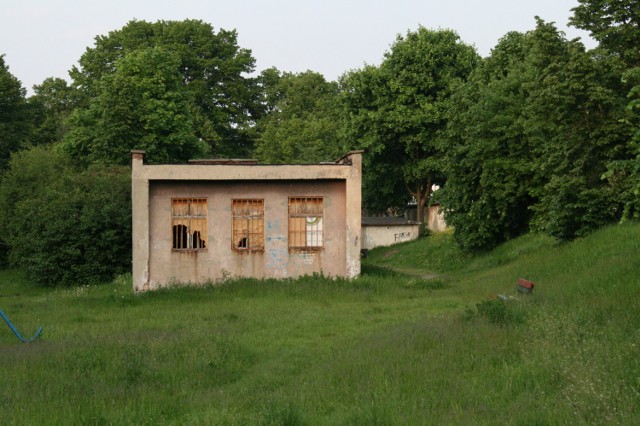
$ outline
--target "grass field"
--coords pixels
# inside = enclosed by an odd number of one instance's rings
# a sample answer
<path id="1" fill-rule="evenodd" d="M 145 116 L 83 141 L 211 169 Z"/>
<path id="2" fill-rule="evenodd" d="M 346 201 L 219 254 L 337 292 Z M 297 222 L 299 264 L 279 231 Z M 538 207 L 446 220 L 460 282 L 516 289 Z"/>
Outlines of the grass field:
<path id="1" fill-rule="evenodd" d="M 564 246 L 540 235 L 527 235 L 477 257 L 457 252 L 449 234 L 434 235 L 423 240 L 372 251 L 364 263 L 362 277 L 356 280 L 332 280 L 317 276 L 285 281 L 232 280 L 200 288 L 176 288 L 138 295 L 132 294 L 130 276 L 121 276 L 113 284 L 56 289 L 30 286 L 18 271 L 0 271 L 0 306 L 25 336 L 44 325 L 43 337 L 30 344 L 21 344 L 4 324 L 0 324 L 0 420 L 4 424 L 340 424 L 369 425 L 406 424 L 637 424 L 640 420 L 640 225 L 628 224 L 608 228 L 582 240 Z M 516 278 L 525 277 L 537 283 L 533 296 L 516 295 Z M 506 302 L 496 299 L 497 293 L 516 297 Z"/>

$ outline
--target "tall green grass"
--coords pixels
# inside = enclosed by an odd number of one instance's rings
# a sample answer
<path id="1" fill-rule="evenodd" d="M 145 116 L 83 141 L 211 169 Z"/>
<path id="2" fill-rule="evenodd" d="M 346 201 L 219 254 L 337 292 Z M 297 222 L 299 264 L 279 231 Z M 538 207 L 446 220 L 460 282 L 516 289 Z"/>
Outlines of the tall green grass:
<path id="1" fill-rule="evenodd" d="M 28 285 L 18 271 L 0 272 L 0 306 L 26 336 L 42 324 L 46 328 L 40 341 L 23 345 L 0 323 L 0 410 L 4 424 L 480 424 L 636 423 L 640 417 L 640 313 L 638 298 L 640 294 L 640 225 L 610 227 L 582 240 L 562 245 L 542 236 L 527 235 L 478 257 L 457 252 L 448 233 L 405 244 L 372 251 L 363 265 L 363 276 L 357 280 L 329 279 L 319 276 L 290 280 L 234 280 L 198 288 L 174 288 L 134 296 L 128 275 L 111 284 L 52 290 Z M 532 279 L 536 284 L 533 296 L 519 296 L 514 288 L 517 277 Z M 504 302 L 496 298 L 497 293 L 514 297 Z"/>

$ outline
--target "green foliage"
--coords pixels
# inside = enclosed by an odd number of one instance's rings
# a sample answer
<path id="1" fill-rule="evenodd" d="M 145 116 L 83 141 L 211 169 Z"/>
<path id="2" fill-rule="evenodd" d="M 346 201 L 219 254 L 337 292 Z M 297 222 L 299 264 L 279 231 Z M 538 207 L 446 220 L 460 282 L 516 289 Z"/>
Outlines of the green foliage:
<path id="1" fill-rule="evenodd" d="M 604 176 L 616 189 L 624 205 L 624 218 L 640 218 L 640 70 L 640 29 L 638 25 L 640 18 L 640 3 L 636 0 L 579 0 L 580 5 L 573 9 L 574 15 L 570 21 L 572 25 L 590 32 L 591 36 L 599 41 L 605 53 L 619 59 L 625 65 L 624 69 L 613 73 L 614 78 L 620 78 L 623 84 L 621 92 L 627 92 L 627 115 L 619 120 L 626 127 L 629 134 L 628 146 L 630 150 L 627 156 L 615 158 L 610 164 Z"/>
<path id="2" fill-rule="evenodd" d="M 578 0 L 579 5 L 573 9 L 574 15 L 569 19 L 572 26 L 589 31 L 592 37 L 599 41 L 601 46 L 613 53 L 617 54 L 627 64 L 632 67 L 640 66 L 640 52 L 637 48 L 640 44 L 640 30 L 638 26 L 640 19 L 640 2 L 636 0 Z"/>
<path id="3" fill-rule="evenodd" d="M 185 114 L 181 105 L 176 106 L 177 110 L 172 111 L 171 102 L 183 103 L 188 98 L 191 118 L 184 118 L 183 126 L 191 127 L 195 137 L 204 142 L 216 157 L 245 158 L 251 152 L 252 144 L 247 130 L 263 110 L 259 102 L 259 90 L 256 80 L 245 77 L 254 69 L 254 61 L 249 50 L 238 47 L 236 32 L 221 29 L 216 33 L 210 24 L 197 20 L 179 21 L 159 21 L 152 23 L 141 21 L 132 21 L 120 29 L 96 38 L 95 46 L 87 49 L 79 61 L 79 68 L 74 67 L 71 73 L 74 84 L 78 89 L 81 103 L 80 107 L 89 108 L 93 99 L 105 96 L 105 90 L 112 91 L 106 95 L 114 98 L 118 96 L 116 82 L 123 78 L 122 61 L 125 57 L 139 50 L 148 52 L 139 55 L 151 55 L 150 51 L 162 51 L 162 57 L 167 59 L 168 63 L 163 65 L 159 57 L 150 64 L 130 64 L 128 75 L 132 80 L 127 86 L 140 97 L 147 91 L 154 102 L 158 102 L 163 110 L 160 114 Z M 136 84 L 133 78 L 136 74 L 146 80 L 133 90 Z M 154 90 L 150 84 L 158 78 L 159 88 Z M 169 117 L 157 117 L 165 126 Z M 163 91 L 169 92 L 167 98 L 162 98 Z M 115 73 L 121 76 L 107 77 Z M 128 98 L 135 93 L 126 93 Z M 175 87 L 178 82 L 181 88 Z M 128 59 L 129 63 L 136 60 Z"/>
<path id="4" fill-rule="evenodd" d="M 525 316 L 524 311 L 517 306 L 516 301 L 504 301 L 500 299 L 492 299 L 490 300 L 486 300 L 476 304 L 477 314 L 481 317 L 494 324 L 502 326 L 518 325 L 525 322 Z"/>
<path id="5" fill-rule="evenodd" d="M 6 242 L 10 249 L 10 259 L 12 263 L 24 269 L 29 279 L 40 284 L 52 286 L 99 282 L 112 279 L 114 275 L 130 270 L 131 253 L 130 173 L 127 168 L 96 166 L 85 169 L 77 169 L 69 158 L 47 147 L 37 147 L 14 155 L 0 185 L 0 214 L 3 219 L 0 225 L 0 238 Z"/>
<path id="6" fill-rule="evenodd" d="M 626 122 L 631 129 L 632 135 L 629 145 L 632 154 L 630 159 L 610 163 L 606 177 L 615 184 L 620 182 L 623 186 L 622 197 L 625 204 L 625 217 L 637 219 L 640 218 L 640 66 L 626 71 L 623 76 L 623 81 L 627 86 L 631 88 L 627 96 L 628 101 L 627 108 L 628 118 Z"/>
<path id="7" fill-rule="evenodd" d="M 545 193 L 539 204 L 533 207 L 538 215 L 533 221 L 534 226 L 561 240 L 569 240 L 579 237 L 583 237 L 600 228 L 607 223 L 611 223 L 620 218 L 622 210 L 611 193 L 610 189 L 601 185 L 589 185 L 583 177 L 563 176 L 553 176 L 549 182 L 544 186 Z"/>
<path id="8" fill-rule="evenodd" d="M 622 74 L 622 82 L 629 90 L 627 97 L 626 116 L 621 121 L 629 131 L 628 155 L 624 158 L 618 158 L 608 164 L 608 170 L 603 174 L 603 178 L 607 180 L 612 187 L 616 188 L 624 207 L 624 219 L 640 219 L 640 67 L 635 67 L 627 70 Z"/>
<path id="9" fill-rule="evenodd" d="M 537 29 L 525 34 L 511 33 L 504 37 L 493 51 L 455 96 L 448 136 L 447 157 L 447 183 L 443 190 L 442 202 L 448 224 L 454 227 L 456 239 L 462 248 L 469 251 L 486 250 L 527 231 L 532 226 L 561 239 L 570 239 L 584 235 L 619 218 L 622 214 L 620 190 L 601 178 L 609 162 L 626 156 L 628 131 L 621 123 L 624 111 L 624 100 L 620 94 L 620 86 L 614 76 L 620 65 L 613 59 L 590 56 L 579 42 L 566 40 L 553 25 L 538 20 Z"/>
<path id="10" fill-rule="evenodd" d="M 4 55 L 0 55 L 0 183 L 3 173 L 7 167 L 12 154 L 21 149 L 27 144 L 32 130 L 32 113 L 25 98 L 26 92 L 18 79 L 9 72 L 9 67 L 5 64 Z M 6 265 L 8 257 L 8 246 L 0 235 L 0 266 Z M 0 223 L 4 220 L 0 214 Z"/>
<path id="11" fill-rule="evenodd" d="M 479 57 L 473 48 L 461 42 L 457 34 L 449 30 L 432 31 L 421 27 L 416 31 L 407 33 L 406 37 L 399 36 L 379 68 L 370 66 L 346 75 L 342 82 L 346 119 L 345 136 L 351 145 L 356 145 L 367 150 L 365 157 L 365 206 L 372 210 L 380 210 L 375 198 L 375 190 L 383 189 L 383 193 L 377 195 L 380 199 L 397 202 L 407 196 L 413 196 L 418 204 L 418 220 L 422 220 L 422 212 L 431 192 L 432 185 L 443 182 L 442 158 L 437 149 L 442 133 L 446 126 L 452 95 L 467 78 L 478 62 Z M 403 188 L 402 195 L 395 194 Z"/>
<path id="12" fill-rule="evenodd" d="M 4 55 L 0 55 L 0 173 L 6 168 L 12 152 L 19 150 L 27 143 L 32 127 L 32 119 L 31 112 L 25 98 L 26 91 L 22 86 L 20 81 L 9 72 L 9 67 L 5 64 Z"/>
<path id="13" fill-rule="evenodd" d="M 281 75 L 274 69 L 269 69 L 261 74 L 267 112 L 257 123 L 259 136 L 256 141 L 256 157 L 267 163 L 314 163 L 333 160 L 345 153 L 345 149 L 340 145 L 338 136 L 340 125 L 338 103 L 338 85 L 333 82 L 327 82 L 322 75 L 311 71 L 297 74 L 285 73 Z"/>
<path id="14" fill-rule="evenodd" d="M 511 32 L 501 40 L 492 53 L 474 72 L 467 83 L 454 95 L 447 141 L 443 147 L 447 160 L 447 182 L 441 193 L 441 199 L 447 223 L 455 228 L 455 238 L 463 249 L 469 251 L 485 250 L 527 230 L 530 214 L 527 209 L 531 202 L 530 190 L 537 185 L 537 170 L 534 165 L 533 147 L 524 136 L 522 108 L 526 103 L 528 95 L 527 81 L 534 78 L 533 71 L 523 62 L 527 49 L 525 35 Z"/>
<path id="15" fill-rule="evenodd" d="M 75 106 L 75 90 L 69 86 L 66 80 L 58 78 L 46 78 L 42 84 L 34 86 L 34 95 L 29 98 L 28 101 L 34 113 L 34 121 L 35 129 L 30 141 L 32 145 L 50 144 L 62 141 L 68 129 L 66 121 Z"/>
<path id="16" fill-rule="evenodd" d="M 344 118 L 342 132 L 343 137 L 353 149 L 367 148 L 363 156 L 363 179 L 362 192 L 363 206 L 367 211 L 374 212 L 385 211 L 390 208 L 403 208 L 410 199 L 410 195 L 406 190 L 399 176 L 398 165 L 380 161 L 381 155 L 369 148 L 376 145 L 380 139 L 384 137 L 382 133 L 385 129 L 375 125 L 373 118 L 377 115 L 377 88 L 381 87 L 383 83 L 379 69 L 373 66 L 366 66 L 362 69 L 347 74 L 341 78 L 341 100 L 344 110 Z"/>
<path id="17" fill-rule="evenodd" d="M 538 163 L 543 174 L 544 187 L 536 194 L 540 200 L 532 209 L 535 213 L 534 222 L 537 227 L 561 239 L 570 239 L 585 235 L 602 226 L 620 219 L 622 212 L 620 194 L 621 190 L 602 178 L 610 162 L 628 156 L 628 128 L 623 124 L 625 100 L 618 76 L 621 69 L 619 61 L 608 58 L 595 58 L 585 52 L 582 45 L 570 42 L 560 43 L 550 28 L 545 31 L 537 30 L 536 38 L 539 50 L 534 53 L 535 63 L 545 63 L 545 68 L 541 73 L 542 83 L 531 91 L 526 113 L 528 117 L 527 128 L 535 145 L 540 147 Z M 549 52 L 557 52 L 553 61 Z"/>
<path id="18" fill-rule="evenodd" d="M 145 150 L 150 160 L 157 162 L 181 162 L 203 154 L 206 150 L 206 145 L 199 141 L 193 132 L 193 121 L 190 104 L 189 93 L 182 84 L 182 77 L 179 71 L 180 59 L 176 54 L 162 48 L 155 47 L 133 51 L 114 62 L 115 71 L 102 78 L 99 91 L 86 109 L 80 108 L 76 109 L 70 119 L 72 129 L 65 138 L 64 149 L 78 159 L 107 164 L 129 164 L 131 148 Z"/>

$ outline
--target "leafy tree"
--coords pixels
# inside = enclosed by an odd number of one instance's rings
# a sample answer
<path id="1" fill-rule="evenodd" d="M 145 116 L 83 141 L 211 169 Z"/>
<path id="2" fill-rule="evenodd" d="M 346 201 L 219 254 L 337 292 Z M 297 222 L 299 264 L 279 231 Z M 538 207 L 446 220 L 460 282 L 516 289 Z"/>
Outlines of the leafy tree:
<path id="1" fill-rule="evenodd" d="M 531 54 L 531 61 L 538 70 L 538 83 L 531 90 L 525 113 L 528 117 L 527 124 L 528 133 L 536 145 L 542 147 L 538 162 L 545 175 L 546 184 L 537 195 L 540 201 L 532 208 L 536 215 L 533 225 L 555 237 L 566 240 L 585 235 L 602 226 L 620 218 L 622 211 L 618 189 L 602 178 L 609 162 L 628 157 L 628 128 L 623 124 L 625 100 L 618 76 L 621 68 L 618 60 L 608 57 L 592 56 L 585 51 L 581 43 L 564 40 L 552 25 L 539 22 L 538 27 L 533 34 L 535 47 Z"/>
<path id="2" fill-rule="evenodd" d="M 492 53 L 473 74 L 468 83 L 455 95 L 449 131 L 447 180 L 442 197 L 447 222 L 454 227 L 456 240 L 465 250 L 481 250 L 490 248 L 529 229 L 533 226 L 561 239 L 570 239 L 587 233 L 620 216 L 619 201 L 611 187 L 599 178 L 606 169 L 606 163 L 625 151 L 625 133 L 619 122 L 623 106 L 613 77 L 617 61 L 591 56 L 578 41 L 567 41 L 554 25 L 538 20 L 536 30 L 524 34 L 510 33 L 501 40 Z"/>
<path id="3" fill-rule="evenodd" d="M 13 264 L 24 269 L 29 279 L 35 282 L 50 286 L 94 283 L 109 280 L 115 275 L 129 270 L 131 258 L 131 242 L 130 175 L 128 167 L 93 166 L 87 169 L 77 169 L 74 161 L 48 146 L 41 146 L 22 151 L 12 157 L 9 168 L 0 184 L 0 236 L 10 247 L 10 259 Z"/>
<path id="4" fill-rule="evenodd" d="M 48 144 L 62 141 L 67 131 L 67 125 L 66 121 L 75 106 L 74 91 L 64 79 L 56 78 L 46 78 L 42 84 L 34 86 L 34 92 L 36 93 L 27 100 L 33 109 L 35 129 L 31 141 L 32 145 Z"/>
<path id="5" fill-rule="evenodd" d="M 263 73 L 266 97 L 265 103 L 268 113 L 258 121 L 257 127 L 260 134 L 256 142 L 256 156 L 263 161 L 273 163 L 313 163 L 336 158 L 345 150 L 339 145 L 338 134 L 340 127 L 338 103 L 338 84 L 326 81 L 322 75 L 311 71 L 298 74 L 274 74 L 273 69 Z"/>
<path id="6" fill-rule="evenodd" d="M 70 119 L 72 128 L 64 140 L 64 148 L 78 158 L 109 164 L 128 164 L 130 149 L 144 149 L 153 162 L 185 161 L 206 151 L 207 147 L 193 133 L 193 118 L 191 113 L 190 94 L 182 84 L 182 75 L 178 72 L 180 60 L 177 54 L 159 47 L 151 47 L 130 52 L 115 62 L 113 72 L 101 78 L 99 90 L 86 108 L 77 108 Z"/>
<path id="7" fill-rule="evenodd" d="M 341 131 L 342 137 L 349 142 L 351 148 L 360 148 L 376 146 L 387 137 L 387 128 L 379 125 L 377 119 L 380 106 L 377 91 L 385 85 L 380 68 L 366 65 L 363 69 L 346 74 L 342 79 L 341 101 L 343 108 L 343 127 Z M 400 165 L 386 160 L 384 150 L 376 150 L 368 149 L 363 156 L 363 205 L 369 212 L 384 212 L 390 209 L 399 209 L 405 206 L 410 200 L 411 195 L 407 190 L 400 172 Z"/>
<path id="8" fill-rule="evenodd" d="M 473 73 L 468 81 L 453 97 L 453 104 L 446 141 L 442 146 L 446 156 L 446 169 L 447 181 L 439 196 L 444 209 L 447 223 L 454 228 L 454 237 L 462 248 L 469 251 L 480 250 L 492 247 L 503 241 L 528 229 L 528 222 L 531 215 L 527 208 L 532 204 L 531 189 L 538 185 L 537 170 L 534 164 L 534 150 L 525 136 L 522 106 L 526 103 L 528 95 L 527 83 L 533 79 L 534 70 L 528 68 L 524 61 L 527 49 L 525 36 L 518 33 L 510 33 L 501 39 L 489 58 L 485 59 Z"/>
<path id="9" fill-rule="evenodd" d="M 9 72 L 9 67 L 5 64 L 4 55 L 0 55 L 0 172 L 5 169 L 12 153 L 20 149 L 27 141 L 32 130 L 32 118 L 30 109 L 26 101 L 26 91 L 22 86 L 19 80 Z"/>
<path id="10" fill-rule="evenodd" d="M 388 182 L 383 186 L 390 190 L 404 186 L 407 192 L 416 199 L 418 207 L 418 220 L 423 221 L 424 207 L 431 193 L 433 184 L 441 184 L 444 178 L 441 157 L 437 148 L 447 123 L 447 113 L 451 105 L 451 96 L 466 79 L 478 62 L 479 57 L 473 48 L 461 42 L 457 34 L 449 30 L 432 31 L 421 27 L 417 31 L 398 36 L 379 68 L 367 67 L 363 70 L 352 72 L 343 79 L 344 95 L 348 119 L 346 135 L 351 145 L 360 145 L 367 150 L 367 164 L 375 164 L 377 171 L 385 172 L 380 177 Z"/>
<path id="11" fill-rule="evenodd" d="M 254 68 L 254 60 L 249 50 L 238 48 L 236 31 L 221 30 L 216 33 L 210 24 L 195 20 L 179 21 L 160 21 L 153 23 L 142 21 L 131 21 L 121 29 L 96 38 L 95 46 L 86 51 L 79 61 L 79 68 L 74 67 L 71 72 L 74 84 L 80 95 L 81 105 L 87 107 L 93 98 L 104 95 L 103 79 L 117 71 L 117 65 L 120 60 L 134 51 L 156 47 L 171 53 L 178 60 L 170 62 L 180 76 L 180 84 L 188 91 L 195 136 L 209 145 L 211 151 L 215 156 L 242 157 L 248 156 L 253 147 L 248 130 L 262 111 L 259 101 L 259 89 L 256 80 L 246 77 Z"/>
<path id="12" fill-rule="evenodd" d="M 579 0 L 580 5 L 573 9 L 574 15 L 569 22 L 573 25 L 590 32 L 592 37 L 599 41 L 601 46 L 610 54 L 620 58 L 626 66 L 623 70 L 616 74 L 621 80 L 628 99 L 626 116 L 620 120 L 628 127 L 630 154 L 628 158 L 612 161 L 605 176 L 612 185 L 616 185 L 619 189 L 625 202 L 625 218 L 640 218 L 640 48 L 640 0 Z"/>
<path id="13" fill-rule="evenodd" d="M 630 133 L 629 148 L 632 154 L 628 159 L 613 161 L 609 164 L 609 169 L 604 175 L 613 185 L 621 187 L 621 195 L 625 205 L 624 216 L 625 219 L 640 219 L 640 67 L 635 67 L 630 69 L 624 73 L 622 81 L 630 87 L 627 97 L 628 101 L 627 108 L 627 115 L 624 122 L 628 127 Z"/>
<path id="14" fill-rule="evenodd" d="M 601 46 L 609 51 L 618 55 L 630 67 L 636 67 L 640 66 L 640 17 L 640 0 L 578 0 L 579 5 L 573 9 L 574 14 L 570 19 L 570 25 L 589 31 L 592 37 L 599 41 Z"/>

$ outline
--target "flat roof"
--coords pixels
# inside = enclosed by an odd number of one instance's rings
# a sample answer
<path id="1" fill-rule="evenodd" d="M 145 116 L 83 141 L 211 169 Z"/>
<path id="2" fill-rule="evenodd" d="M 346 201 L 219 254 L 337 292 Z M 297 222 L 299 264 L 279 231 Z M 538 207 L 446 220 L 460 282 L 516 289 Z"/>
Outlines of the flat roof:
<path id="1" fill-rule="evenodd" d="M 414 225 L 419 225 L 420 222 L 409 220 L 403 217 L 362 217 L 362 226 L 391 226 Z"/>

